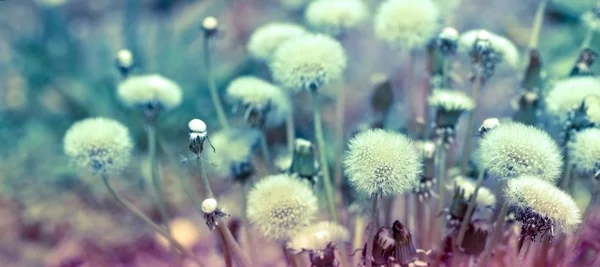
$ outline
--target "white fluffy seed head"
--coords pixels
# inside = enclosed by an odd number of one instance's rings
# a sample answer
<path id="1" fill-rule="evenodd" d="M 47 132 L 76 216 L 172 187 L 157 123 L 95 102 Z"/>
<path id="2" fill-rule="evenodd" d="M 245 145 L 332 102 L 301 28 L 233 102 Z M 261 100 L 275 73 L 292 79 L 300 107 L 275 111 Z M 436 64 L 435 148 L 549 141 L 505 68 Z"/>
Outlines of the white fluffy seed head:
<path id="1" fill-rule="evenodd" d="M 257 145 L 261 133 L 257 129 L 241 128 L 233 128 L 229 130 L 221 130 L 210 135 L 210 141 L 216 150 L 208 149 L 204 149 L 203 153 L 210 162 L 215 165 L 214 170 L 215 174 L 222 178 L 231 178 L 232 174 L 232 166 L 236 165 L 240 163 L 249 162 Z"/>
<path id="2" fill-rule="evenodd" d="M 579 107 L 584 100 L 588 97 L 600 97 L 600 80 L 593 77 L 574 77 L 565 79 L 555 82 L 552 89 L 545 98 L 546 112 L 558 121 L 559 125 L 563 125 L 567 121 L 569 112 Z M 597 108 L 595 114 L 599 114 L 598 109 Z M 592 116 L 598 118 L 600 116 Z"/>
<path id="3" fill-rule="evenodd" d="M 288 241 L 290 237 L 301 229 L 307 226 L 315 217 L 318 207 L 317 199 L 309 185 L 297 179 L 286 174 L 279 174 L 266 177 L 258 182 L 248 194 L 247 211 L 247 215 L 250 222 L 265 236 L 274 240 L 282 242 Z"/>
<path id="4" fill-rule="evenodd" d="M 188 127 L 191 132 L 200 133 L 204 133 L 207 131 L 207 127 L 204 121 L 203 121 L 199 119 L 193 119 L 188 122 Z"/>
<path id="5" fill-rule="evenodd" d="M 479 150 L 477 152 L 483 168 L 493 175 L 500 179 L 509 179 L 524 175 L 533 175 L 545 180 L 552 182 L 556 181 L 561 172 L 562 164 L 562 157 L 559 148 L 551 137 L 544 131 L 537 128 L 519 123 L 503 123 L 485 134 L 480 142 Z"/>
<path id="6" fill-rule="evenodd" d="M 509 181 L 505 190 L 505 196 L 507 203 L 515 206 L 519 208 L 524 208 L 528 207 L 540 215 L 546 216 L 552 220 L 555 227 L 564 232 L 569 233 L 573 232 L 581 221 L 581 213 L 575 201 L 566 193 L 547 181 L 542 180 L 536 177 L 530 176 L 524 176 Z"/>
<path id="7" fill-rule="evenodd" d="M 218 21 L 215 17 L 211 16 L 207 16 L 209 17 L 204 18 L 202 22 L 202 25 L 203 29 L 208 30 L 216 30 L 218 27 Z"/>
<path id="8" fill-rule="evenodd" d="M 287 119 L 291 106 L 289 97 L 278 87 L 266 81 L 256 77 L 250 76 L 242 76 L 232 81 L 226 90 L 226 99 L 232 104 L 244 107 L 248 105 L 258 108 L 268 109 L 265 115 L 265 126 L 269 128 L 279 125 Z"/>
<path id="9" fill-rule="evenodd" d="M 512 67 L 518 67 L 519 61 L 519 55 L 518 48 L 511 41 L 504 37 L 494 33 L 481 29 L 476 29 L 465 32 L 461 35 L 459 41 L 461 50 L 466 52 L 467 51 L 471 51 L 476 40 L 479 39 L 488 39 L 496 52 L 500 53 L 502 57 L 502 61 L 505 62 Z"/>
<path id="10" fill-rule="evenodd" d="M 576 133 L 567 145 L 568 151 L 568 162 L 574 166 L 574 170 L 580 173 L 590 175 L 595 173 L 600 170 L 600 129 L 596 128 L 587 128 Z"/>
<path id="11" fill-rule="evenodd" d="M 374 30 L 377 38 L 384 41 L 394 48 L 400 48 L 412 50 L 418 48 L 424 48 L 427 42 L 438 33 L 439 25 L 439 13 L 437 5 L 430 0 L 422 0 L 418 1 L 408 0 L 386 0 L 381 3 L 374 18 Z"/>
<path id="12" fill-rule="evenodd" d="M 201 210 L 206 214 L 210 214 L 216 210 L 218 206 L 217 200 L 213 198 L 208 198 L 204 200 L 203 201 L 201 204 Z"/>
<path id="13" fill-rule="evenodd" d="M 349 148 L 345 158 L 344 163 L 350 183 L 359 193 L 370 196 L 375 195 L 383 196 L 398 195 L 413 189 L 418 183 L 422 169 L 421 155 L 416 149 L 410 139 L 403 134 L 379 129 L 362 131 L 349 141 Z"/>
<path id="14" fill-rule="evenodd" d="M 472 99 L 468 96 L 462 92 L 453 90 L 443 89 L 435 89 L 431 95 L 428 100 L 429 104 L 433 107 L 447 111 L 469 111 L 473 109 L 475 105 Z"/>
<path id="15" fill-rule="evenodd" d="M 129 164 L 133 147 L 133 143 L 130 136 L 129 130 L 119 122 L 106 118 L 97 117 L 82 120 L 73 124 L 66 132 L 63 141 L 63 145 L 64 153 L 80 168 L 85 171 L 90 171 L 94 174 L 99 175 L 110 175 L 117 174 Z"/>
<path id="16" fill-rule="evenodd" d="M 461 188 L 464 192 L 464 199 L 469 202 L 469 199 L 475 190 L 476 185 L 474 180 L 460 176 L 457 176 L 454 180 L 455 186 Z M 496 202 L 496 198 L 494 194 L 487 188 L 482 186 L 479 190 L 476 201 L 477 204 L 482 207 L 493 207 Z"/>
<path id="17" fill-rule="evenodd" d="M 311 2 L 308 6 L 305 12 L 305 19 L 310 26 L 327 34 L 338 35 L 349 29 L 356 27 L 366 19 L 368 15 L 366 4 L 361 0 L 317 0 Z"/>
<path id="18" fill-rule="evenodd" d="M 343 226 L 333 222 L 323 221 L 313 224 L 312 224 L 302 229 L 292 237 L 288 243 L 288 247 L 297 252 L 305 250 L 314 251 L 320 251 L 326 249 L 329 244 L 340 244 L 349 241 L 350 234 L 347 229 Z"/>
<path id="19" fill-rule="evenodd" d="M 296 24 L 280 22 L 272 22 L 259 27 L 251 35 L 247 45 L 247 49 L 249 53 L 253 58 L 267 62 L 271 60 L 275 52 L 280 45 L 289 39 L 294 38 L 307 33 L 306 29 Z"/>
<path id="20" fill-rule="evenodd" d="M 119 84 L 117 91 L 118 98 L 126 105 L 132 107 L 143 107 L 149 104 L 157 104 L 167 110 L 177 107 L 182 102 L 182 91 L 178 84 L 158 74 L 149 75 L 131 76 Z"/>
<path id="21" fill-rule="evenodd" d="M 302 90 L 315 90 L 332 81 L 339 80 L 346 68 L 347 60 L 345 51 L 339 42 L 332 38 L 325 35 L 315 34 L 307 34 L 292 39 L 285 42 L 278 48 L 270 64 L 270 68 L 274 79 L 284 88 L 294 92 L 298 92 Z"/>

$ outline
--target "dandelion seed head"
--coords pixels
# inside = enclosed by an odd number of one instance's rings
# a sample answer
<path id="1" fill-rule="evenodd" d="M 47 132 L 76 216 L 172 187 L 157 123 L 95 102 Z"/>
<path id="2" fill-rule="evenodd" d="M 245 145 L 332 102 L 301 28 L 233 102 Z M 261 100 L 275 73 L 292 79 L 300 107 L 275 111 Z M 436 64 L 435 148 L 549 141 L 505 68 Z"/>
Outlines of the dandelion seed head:
<path id="1" fill-rule="evenodd" d="M 269 128 L 279 125 L 287 118 L 290 111 L 290 101 L 288 95 L 283 92 L 280 88 L 266 81 L 256 77 L 250 76 L 243 76 L 233 80 L 227 88 L 226 93 L 226 97 L 229 102 L 235 105 L 239 105 L 243 107 L 251 107 L 263 111 L 265 116 L 265 126 Z"/>
<path id="2" fill-rule="evenodd" d="M 572 77 L 555 82 L 552 88 L 544 100 L 545 102 L 546 111 L 550 116 L 559 121 L 559 125 L 563 125 L 568 120 L 569 112 L 579 107 L 586 98 L 591 96 L 600 97 L 600 80 L 593 77 Z M 600 123 L 600 111 L 597 107 L 592 114 L 592 119 L 598 120 L 594 122 Z"/>
<path id="3" fill-rule="evenodd" d="M 302 90 L 316 90 L 324 85 L 341 78 L 347 63 L 346 53 L 340 43 L 334 39 L 325 35 L 315 34 L 317 35 L 303 35 L 289 40 L 282 44 L 277 50 L 270 65 L 274 80 L 278 82 L 282 87 L 293 92 L 298 92 Z"/>
<path id="4" fill-rule="evenodd" d="M 600 129 L 596 128 L 587 128 L 576 133 L 573 137 L 571 141 L 567 144 L 569 164 L 572 164 L 577 172 L 584 174 L 594 174 L 600 170 Z"/>
<path id="5" fill-rule="evenodd" d="M 470 197 L 472 196 L 476 186 L 475 181 L 461 176 L 457 176 L 454 180 L 455 186 L 460 187 L 464 192 L 464 197 L 465 201 L 469 201 Z M 496 202 L 496 198 L 494 194 L 486 187 L 481 186 L 479 190 L 477 197 L 476 202 L 479 206 L 486 207 L 493 207 Z"/>
<path id="6" fill-rule="evenodd" d="M 504 123 L 489 131 L 481 139 L 478 153 L 481 165 L 491 174 L 501 179 L 515 178 L 524 175 L 533 175 L 549 181 L 553 182 L 560 176 L 562 165 L 562 157 L 559 148 L 551 137 L 544 131 L 537 128 L 519 123 Z"/>
<path id="7" fill-rule="evenodd" d="M 344 163 L 350 183 L 358 192 L 369 196 L 374 195 L 387 196 L 400 194 L 410 191 L 418 184 L 422 170 L 421 155 L 414 146 L 411 140 L 403 134 L 379 129 L 362 131 L 351 139 L 349 145 L 349 149 L 344 160 Z"/>
<path id="8" fill-rule="evenodd" d="M 310 187 L 301 181 L 286 174 L 279 174 L 266 177 L 258 182 L 248 194 L 247 214 L 250 222 L 265 236 L 274 240 L 283 242 L 288 240 L 291 236 L 306 226 L 312 221 L 316 214 L 318 207 L 317 199 Z"/>
<path id="9" fill-rule="evenodd" d="M 113 175 L 118 173 L 129 164 L 133 147 L 133 143 L 130 136 L 129 130 L 119 122 L 106 118 L 97 117 L 82 120 L 75 123 L 69 128 L 65 134 L 63 141 L 63 149 L 65 154 L 81 169 L 99 175 Z"/>
<path id="10" fill-rule="evenodd" d="M 188 122 L 188 127 L 191 132 L 198 133 L 205 133 L 207 130 L 207 126 L 205 122 L 199 119 L 193 119 Z"/>
<path id="11" fill-rule="evenodd" d="M 525 176 L 509 180 L 505 191 L 505 195 L 507 203 L 522 209 L 528 207 L 540 215 L 550 218 L 556 227 L 566 233 L 572 233 L 581 221 L 581 213 L 575 201 L 567 194 L 549 182 L 533 176 Z"/>
<path id="12" fill-rule="evenodd" d="M 368 15 L 366 4 L 361 0 L 318 0 L 310 2 L 305 12 L 305 19 L 310 26 L 327 34 L 338 35 L 349 29 L 353 28 L 365 21 Z"/>
<path id="13" fill-rule="evenodd" d="M 505 62 L 512 67 L 518 67 L 519 61 L 519 51 L 517 47 L 511 41 L 504 37 L 494 33 L 481 29 L 476 29 L 465 32 L 461 35 L 459 40 L 460 46 L 463 51 L 471 51 L 472 48 L 477 39 L 485 39 L 489 40 L 493 48 L 496 52 L 500 53 L 502 57 L 502 61 Z"/>
<path id="14" fill-rule="evenodd" d="M 253 58 L 267 62 L 270 61 L 274 53 L 281 44 L 290 39 L 308 33 L 304 28 L 296 24 L 280 22 L 272 22 L 259 27 L 252 34 L 248 42 L 247 47 L 248 52 Z"/>
<path id="15" fill-rule="evenodd" d="M 410 0 L 386 0 L 381 3 L 374 18 L 374 31 L 377 38 L 384 41 L 394 48 L 399 49 L 401 48 L 410 50 L 418 48 L 423 48 L 430 39 L 436 35 L 439 28 L 439 11 L 437 5 L 431 0 L 414 1 Z"/>
<path id="16" fill-rule="evenodd" d="M 240 164 L 244 164 L 250 161 L 254 151 L 257 146 L 260 134 L 261 134 L 258 130 L 249 128 L 235 128 L 228 130 L 221 130 L 210 135 L 209 140 L 216 150 L 208 149 L 204 149 L 204 153 L 206 157 L 215 167 L 210 169 L 214 171 L 218 177 L 225 178 L 231 178 L 234 174 L 235 170 Z"/>
<path id="17" fill-rule="evenodd" d="M 308 250 L 315 251 L 325 250 L 329 244 L 340 244 L 349 241 L 350 235 L 347 229 L 343 226 L 333 222 L 322 221 L 311 225 L 310 225 L 302 229 L 294 235 L 292 237 L 288 243 L 288 247 L 296 251 Z"/>
<path id="18" fill-rule="evenodd" d="M 461 111 L 459 112 L 469 111 L 473 109 L 475 105 L 472 99 L 468 96 L 462 92 L 453 90 L 443 89 L 435 89 L 431 95 L 428 100 L 429 104 L 433 107 L 447 111 Z"/>
<path id="19" fill-rule="evenodd" d="M 206 214 L 210 214 L 215 211 L 218 207 L 218 202 L 213 198 L 208 198 L 204 200 L 203 201 L 201 204 L 201 210 Z"/>
<path id="20" fill-rule="evenodd" d="M 155 74 L 151 75 L 147 75 L 131 76 L 119 84 L 117 91 L 117 95 L 121 102 L 130 107 L 143 107 L 156 104 L 167 110 L 177 107 L 182 102 L 182 91 L 178 84 L 160 75 Z"/>

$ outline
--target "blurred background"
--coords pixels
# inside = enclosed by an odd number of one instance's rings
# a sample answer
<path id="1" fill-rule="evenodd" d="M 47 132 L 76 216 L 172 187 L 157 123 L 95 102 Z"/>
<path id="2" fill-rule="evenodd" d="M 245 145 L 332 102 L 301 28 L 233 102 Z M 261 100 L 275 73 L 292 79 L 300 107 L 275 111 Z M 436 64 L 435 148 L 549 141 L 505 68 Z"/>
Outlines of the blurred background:
<path id="1" fill-rule="evenodd" d="M 150 230 L 119 208 L 96 177 L 77 174 L 62 153 L 62 138 L 67 128 L 75 121 L 92 116 L 104 116 L 116 119 L 128 126 L 136 142 L 137 160 L 114 183 L 125 196 L 150 214 L 157 215 L 145 193 L 145 167 L 143 157 L 146 150 L 144 131 L 137 114 L 124 108 L 114 96 L 120 77 L 115 65 L 115 53 L 125 47 L 133 52 L 137 65 L 134 74 L 158 73 L 178 82 L 185 92 L 183 105 L 159 118 L 159 131 L 173 155 L 187 155 L 187 121 L 196 117 L 207 121 L 209 132 L 218 126 L 206 83 L 202 61 L 202 42 L 201 21 L 207 16 L 218 17 L 222 31 L 214 53 L 218 87 L 223 90 L 234 77 L 249 74 L 269 78 L 268 67 L 247 58 L 246 43 L 254 28 L 271 21 L 287 21 L 303 24 L 303 9 L 288 8 L 284 0 L 39 0 L 1 0 L 0 5 L 0 266 L 164 266 L 165 250 Z M 370 120 L 369 98 L 373 91 L 372 80 L 382 73 L 389 77 L 394 88 L 395 104 L 387 123 L 397 128 L 412 124 L 423 109 L 423 102 L 416 92 L 429 83 L 422 50 L 414 77 L 406 77 L 408 52 L 392 50 L 373 38 L 371 21 L 350 32 L 341 40 L 350 58 L 346 75 L 347 105 L 345 127 L 349 132 Z M 477 121 L 489 116 L 511 116 L 514 111 L 511 107 L 526 63 L 525 55 L 534 13 L 538 0 L 439 0 L 445 24 L 462 32 L 479 27 L 506 36 L 521 49 L 522 61 L 518 69 L 501 69 L 484 89 Z M 549 3 L 541 35 L 540 50 L 549 79 L 566 77 L 577 58 L 586 30 L 579 19 L 582 13 L 593 7 L 595 0 L 556 0 Z M 166 183 L 168 201 L 180 219 L 183 236 L 190 237 L 190 246 L 208 262 L 215 257 L 213 266 L 221 266 L 218 243 L 201 218 L 195 216 L 173 176 L 192 173 L 186 165 L 162 155 L 161 174 Z M 309 138 L 313 135 L 309 101 L 304 95 L 295 98 L 297 136 Z M 324 118 L 329 137 L 335 120 L 332 94 L 324 99 Z M 269 139 L 273 147 L 285 146 L 285 129 L 270 129 Z M 469 59 L 464 55 L 456 64 L 468 88 Z M 234 191 L 225 180 L 215 180 L 215 191 L 224 196 Z M 264 256 L 264 266 L 283 266 L 276 251 Z M 373 13 L 380 1 L 365 0 Z M 600 37 L 590 46 L 597 51 L 600 47 Z M 235 193 L 224 200 L 238 204 Z"/>

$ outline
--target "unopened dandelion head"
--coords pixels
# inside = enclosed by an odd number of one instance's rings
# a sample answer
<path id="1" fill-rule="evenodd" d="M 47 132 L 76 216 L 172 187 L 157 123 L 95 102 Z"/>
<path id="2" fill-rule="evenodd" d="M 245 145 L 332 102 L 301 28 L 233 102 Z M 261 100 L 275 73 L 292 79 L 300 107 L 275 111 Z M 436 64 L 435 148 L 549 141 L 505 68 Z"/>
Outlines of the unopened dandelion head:
<path id="1" fill-rule="evenodd" d="M 327 221 L 322 221 L 310 225 L 304 228 L 291 237 L 288 247 L 299 253 L 304 250 L 315 251 L 321 251 L 326 249 L 331 244 L 340 244 L 349 241 L 350 234 L 345 227 L 336 223 Z"/>
<path id="2" fill-rule="evenodd" d="M 293 92 L 298 92 L 302 90 L 317 90 L 321 87 L 333 81 L 341 79 L 343 73 L 346 68 L 347 60 L 345 51 L 339 42 L 332 38 L 325 35 L 315 34 L 307 34 L 288 40 L 279 47 L 275 53 L 270 65 L 274 80 L 278 82 L 282 87 Z"/>
<path id="3" fill-rule="evenodd" d="M 301 181 L 286 174 L 279 174 L 266 177 L 258 182 L 248 194 L 247 215 L 249 220 L 264 236 L 278 241 L 285 242 L 298 231 L 305 227 L 312 221 L 316 214 L 318 207 L 317 198 L 309 186 Z"/>
<path id="4" fill-rule="evenodd" d="M 560 125 L 564 125 L 569 118 L 569 113 L 579 107 L 586 98 L 595 96 L 600 98 L 600 80 L 593 77 L 572 77 L 555 82 L 552 88 L 544 100 L 545 102 L 546 112 L 553 118 L 557 120 Z"/>
<path id="5" fill-rule="evenodd" d="M 134 57 L 131 51 L 127 49 L 118 50 L 115 60 L 116 67 L 118 68 L 122 75 L 126 76 L 131 70 L 134 66 L 135 62 Z"/>
<path id="6" fill-rule="evenodd" d="M 513 178 L 524 175 L 534 175 L 548 181 L 553 182 L 558 178 L 561 172 L 562 162 L 562 157 L 559 148 L 552 138 L 544 131 L 537 128 L 519 123 L 504 123 L 491 130 L 481 138 L 479 150 L 477 152 L 479 156 L 480 162 L 485 170 L 489 173 L 501 179 L 506 179 Z"/>
<path id="7" fill-rule="evenodd" d="M 250 76 L 242 76 L 232 81 L 227 88 L 226 93 L 226 97 L 228 101 L 244 112 L 244 116 L 246 120 L 251 126 L 261 128 L 266 127 L 268 128 L 280 125 L 287 118 L 290 111 L 290 101 L 288 95 L 283 92 L 280 88 L 266 81 L 256 77 Z"/>
<path id="8" fill-rule="evenodd" d="M 206 157 L 211 163 L 217 176 L 225 178 L 233 178 L 236 180 L 242 181 L 248 178 L 253 174 L 254 170 L 251 162 L 252 156 L 257 146 L 260 135 L 259 130 L 248 128 L 234 128 L 227 130 L 221 130 L 210 135 L 209 140 L 216 150 L 208 149 L 203 150 Z"/>
<path id="9" fill-rule="evenodd" d="M 443 55 L 450 55 L 455 54 L 458 48 L 459 32 L 455 28 L 451 27 L 446 27 L 438 34 L 436 41 L 438 49 L 442 52 Z"/>
<path id="10" fill-rule="evenodd" d="M 129 164 L 133 147 L 133 143 L 128 129 L 120 123 L 111 119 L 105 118 L 97 117 L 82 120 L 73 124 L 66 132 L 63 141 L 63 146 L 64 152 L 77 166 L 86 171 L 90 171 L 94 174 L 99 175 L 113 175 L 119 172 Z"/>
<path id="11" fill-rule="evenodd" d="M 359 193 L 366 195 L 374 195 L 385 196 L 401 194 L 412 190 L 418 183 L 422 169 L 421 156 L 414 146 L 409 138 L 402 134 L 379 129 L 362 131 L 351 139 L 349 145 L 349 149 L 344 160 L 344 163 L 350 183 Z"/>
<path id="12" fill-rule="evenodd" d="M 182 100 L 182 91 L 178 84 L 160 75 L 155 74 L 149 75 L 131 76 L 119 84 L 117 91 L 117 95 L 121 102 L 130 107 L 139 107 L 145 109 L 164 109 L 169 110 L 179 106 Z"/>
<path id="13" fill-rule="evenodd" d="M 394 48 L 399 49 L 401 48 L 410 50 L 424 47 L 431 38 L 434 37 L 439 27 L 439 11 L 437 5 L 430 0 L 417 1 L 405 0 L 386 0 L 381 3 L 377 10 L 374 20 L 374 31 L 377 38 L 384 41 Z"/>
<path id="14" fill-rule="evenodd" d="M 567 144 L 569 164 L 573 165 L 575 171 L 584 174 L 592 175 L 599 171 L 600 171 L 600 129 L 596 128 L 589 128 L 578 132 L 574 135 L 571 141 Z"/>
<path id="15" fill-rule="evenodd" d="M 517 216 L 518 220 L 523 222 L 522 235 L 535 239 L 536 235 L 546 233 L 553 235 L 553 231 L 568 233 L 572 233 L 581 221 L 581 213 L 575 201 L 566 193 L 559 189 L 551 183 L 532 176 L 523 176 L 516 179 L 509 180 L 505 192 L 505 197 L 508 204 L 518 207 Z"/>
<path id="16" fill-rule="evenodd" d="M 511 41 L 504 37 L 494 33 L 481 29 L 476 29 L 465 32 L 461 35 L 459 40 L 461 49 L 465 51 L 471 51 L 476 44 L 477 40 L 483 39 L 488 40 L 491 47 L 494 51 L 498 53 L 502 61 L 507 63 L 510 67 L 518 67 L 519 61 L 519 55 L 518 48 Z"/>
<path id="17" fill-rule="evenodd" d="M 436 121 L 436 126 L 440 128 L 447 127 L 454 127 L 458 121 L 460 115 L 464 112 L 471 111 L 475 106 L 474 101 L 468 96 L 462 92 L 453 90 L 443 89 L 435 89 L 428 100 L 429 104 L 437 110 Z"/>
<path id="18" fill-rule="evenodd" d="M 366 19 L 368 15 L 366 4 L 361 0 L 318 0 L 310 2 L 305 12 L 305 18 L 308 24 L 314 28 L 327 34 L 338 35 L 349 29 L 356 27 Z"/>
<path id="19" fill-rule="evenodd" d="M 247 46 L 248 52 L 253 58 L 267 62 L 269 62 L 277 49 L 281 44 L 290 39 L 309 33 L 301 26 L 293 23 L 277 22 L 273 22 L 261 26 L 254 31 L 250 37 Z"/>

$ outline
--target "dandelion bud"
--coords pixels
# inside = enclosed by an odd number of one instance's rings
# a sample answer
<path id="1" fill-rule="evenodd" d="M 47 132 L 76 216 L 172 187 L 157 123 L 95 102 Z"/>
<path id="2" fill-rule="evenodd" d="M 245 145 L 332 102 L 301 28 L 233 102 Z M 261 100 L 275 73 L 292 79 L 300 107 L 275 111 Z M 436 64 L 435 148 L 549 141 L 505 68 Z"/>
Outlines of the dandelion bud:
<path id="1" fill-rule="evenodd" d="M 462 92 L 458 91 L 443 89 L 435 89 L 428 100 L 429 104 L 436 109 L 436 128 L 441 129 L 446 128 L 450 128 L 450 136 L 454 136 L 454 132 L 453 130 L 459 119 L 461 114 L 468 111 L 471 111 L 475 105 L 472 99 Z"/>
<path id="2" fill-rule="evenodd" d="M 203 146 L 207 136 L 207 127 L 203 120 L 197 119 L 193 119 L 188 122 L 188 127 L 190 131 L 189 136 L 189 148 L 194 154 L 198 155 L 203 152 Z"/>
<path id="3" fill-rule="evenodd" d="M 368 130 L 357 134 L 354 138 L 350 140 L 349 149 L 345 158 L 344 163 L 349 180 L 351 185 L 360 193 L 371 196 L 385 196 L 401 194 L 413 189 L 418 183 L 422 168 L 419 154 L 409 138 L 402 134 L 394 132 L 378 129 L 373 130 Z"/>
<path id="4" fill-rule="evenodd" d="M 308 180 L 314 183 L 319 170 L 319 164 L 316 157 L 314 146 L 310 141 L 303 139 L 296 139 L 292 159 L 292 164 L 290 168 L 290 172 Z"/>
<path id="5" fill-rule="evenodd" d="M 437 42 L 437 46 L 440 51 L 445 55 L 455 54 L 458 48 L 459 32 L 455 28 L 451 27 L 445 27 L 438 36 Z"/>
<path id="6" fill-rule="evenodd" d="M 424 166 L 423 171 L 418 184 L 413 190 L 414 193 L 417 194 L 419 201 L 424 201 L 430 198 L 432 189 L 434 185 L 435 181 L 436 166 L 435 165 L 435 158 L 436 144 L 431 141 L 419 141 L 415 143 L 415 147 L 421 152 L 421 158 Z"/>
<path id="7" fill-rule="evenodd" d="M 500 125 L 500 121 L 496 118 L 487 118 L 489 119 L 485 119 L 480 127 L 479 126 L 478 132 L 480 137 L 483 137 L 486 133 Z"/>
<path id="8" fill-rule="evenodd" d="M 593 73 L 591 69 L 592 64 L 598 59 L 598 54 L 590 48 L 586 48 L 580 53 L 579 57 L 571 71 L 569 75 L 570 77 L 581 76 L 593 76 Z"/>
<path id="9" fill-rule="evenodd" d="M 188 127 L 190 131 L 190 132 L 199 133 L 206 133 L 207 129 L 205 122 L 199 119 L 193 119 L 188 122 Z"/>
<path id="10" fill-rule="evenodd" d="M 249 221 L 265 236 L 274 240 L 285 242 L 292 236 L 309 224 L 315 216 L 318 208 L 317 199 L 310 187 L 301 181 L 286 174 L 279 174 L 266 177 L 255 184 L 254 188 L 248 193 L 247 215 Z"/>
<path id="11" fill-rule="evenodd" d="M 408 229 L 403 224 L 396 220 L 391 227 L 381 227 L 377 233 L 373 241 L 373 255 L 371 255 L 373 266 L 391 266 L 395 263 L 401 266 L 427 266 L 425 265 L 420 265 L 424 262 L 418 261 L 417 252 L 412 241 L 412 236 Z M 367 261 L 366 252 L 366 248 L 363 251 L 363 259 Z"/>
<path id="12" fill-rule="evenodd" d="M 538 235 L 548 235 L 552 238 L 556 232 L 572 233 L 581 221 L 581 215 L 576 203 L 570 196 L 550 183 L 532 176 L 523 176 L 516 179 L 509 180 L 505 192 L 506 202 L 518 208 L 516 218 L 523 224 L 521 228 L 521 238 L 530 238 L 533 242 Z"/>
<path id="13" fill-rule="evenodd" d="M 202 22 L 202 30 L 204 31 L 205 37 L 211 37 L 215 35 L 218 31 L 218 25 L 219 27 L 218 21 L 215 17 L 211 16 L 207 16 L 209 17 L 204 18 Z"/>
<path id="14" fill-rule="evenodd" d="M 519 59 L 519 53 L 517 47 L 509 40 L 501 36 L 482 29 L 471 30 L 462 34 L 459 40 L 461 49 L 469 52 L 473 60 L 473 63 L 481 67 L 483 72 L 483 78 L 489 78 L 493 73 L 497 64 L 501 62 L 506 62 L 510 67 L 514 68 L 518 67 Z"/>
<path id="15" fill-rule="evenodd" d="M 509 179 L 524 175 L 533 175 L 550 182 L 554 182 L 560 176 L 562 165 L 562 157 L 559 148 L 551 137 L 545 132 L 537 128 L 519 123 L 506 123 L 498 126 L 493 130 L 486 133 L 480 142 L 478 153 L 482 166 L 489 174 L 494 175 L 501 179 Z"/>
<path id="16" fill-rule="evenodd" d="M 133 55 L 130 50 L 125 49 L 121 49 L 123 50 L 118 51 L 115 61 L 116 66 L 120 72 L 122 76 L 127 76 L 134 66 L 134 59 Z"/>
<path id="17" fill-rule="evenodd" d="M 213 212 L 217 209 L 218 205 L 216 199 L 212 198 L 206 198 L 201 204 L 201 209 L 205 214 L 209 214 Z"/>

